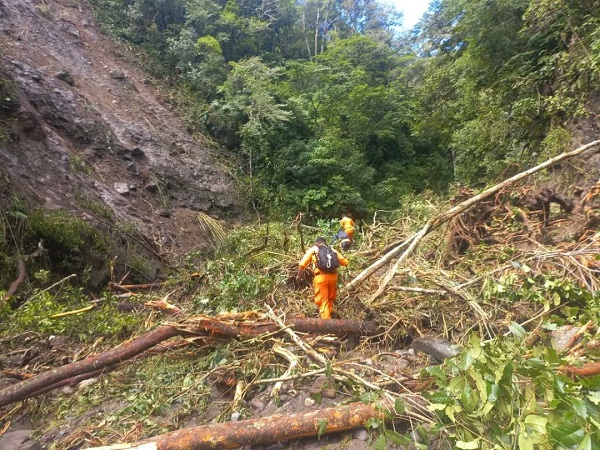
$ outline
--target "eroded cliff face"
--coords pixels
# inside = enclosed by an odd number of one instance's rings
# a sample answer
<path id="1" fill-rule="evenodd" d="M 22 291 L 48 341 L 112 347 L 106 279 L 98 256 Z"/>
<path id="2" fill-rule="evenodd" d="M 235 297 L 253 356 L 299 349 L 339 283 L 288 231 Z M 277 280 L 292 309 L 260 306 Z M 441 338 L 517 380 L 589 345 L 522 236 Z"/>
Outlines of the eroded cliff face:
<path id="1" fill-rule="evenodd" d="M 85 2 L 73 0 L 0 0 L 0 178 L 2 185 L 0 197 L 17 191 L 29 200 L 50 209 L 61 208 L 92 221 L 97 220 L 98 205 L 113 212 L 115 221 L 132 224 L 161 252 L 168 248 L 185 251 L 202 247 L 206 240 L 196 222 L 196 214 L 201 211 L 217 218 L 237 217 L 241 209 L 233 181 L 211 151 L 188 133 L 179 117 L 170 109 L 159 89 L 143 72 L 129 63 L 116 44 L 99 31 Z"/>

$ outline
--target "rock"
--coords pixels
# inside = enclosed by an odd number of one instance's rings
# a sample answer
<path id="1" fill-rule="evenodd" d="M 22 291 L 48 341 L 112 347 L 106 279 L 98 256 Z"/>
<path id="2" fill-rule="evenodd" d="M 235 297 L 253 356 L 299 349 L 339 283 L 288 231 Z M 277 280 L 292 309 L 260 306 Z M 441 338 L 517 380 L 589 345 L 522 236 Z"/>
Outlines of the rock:
<path id="1" fill-rule="evenodd" d="M 55 75 L 56 78 L 66 83 L 71 86 L 75 86 L 75 81 L 73 77 L 70 72 L 66 70 L 62 70 Z"/>
<path id="2" fill-rule="evenodd" d="M 120 80 L 124 80 L 126 77 L 125 73 L 120 70 L 116 69 L 113 69 L 109 71 L 109 76 L 114 79 Z"/>
<path id="3" fill-rule="evenodd" d="M 322 395 L 327 398 L 334 398 L 337 396 L 337 392 L 336 391 L 334 388 L 327 388 L 322 390 Z"/>
<path id="4" fill-rule="evenodd" d="M 369 437 L 368 431 L 366 429 L 362 428 L 361 429 L 355 430 L 354 433 L 354 437 L 359 440 L 363 441 L 367 441 Z"/>
<path id="5" fill-rule="evenodd" d="M 34 430 L 18 430 L 14 431 L 10 431 L 4 434 L 0 439 L 0 448 L 3 450 L 32 450 L 41 449 L 40 445 L 37 443 L 29 440 L 29 435 L 30 437 Z"/>
<path id="6" fill-rule="evenodd" d="M 556 350 L 561 351 L 566 349 L 566 346 L 574 335 L 578 332 L 578 327 L 570 325 L 565 325 L 551 332 L 551 339 L 552 345 Z"/>
<path id="7" fill-rule="evenodd" d="M 264 410 L 265 406 L 265 404 L 259 399 L 255 397 L 249 403 L 250 408 L 254 410 L 255 411 L 260 411 Z"/>
<path id="8" fill-rule="evenodd" d="M 241 413 L 236 411 L 231 414 L 231 421 L 234 422 L 240 421 L 239 420 L 241 416 Z"/>
<path id="9" fill-rule="evenodd" d="M 445 359 L 458 355 L 458 350 L 452 348 L 449 343 L 440 339 L 429 337 L 421 337 L 414 340 L 411 347 L 416 351 L 422 352 L 432 356 L 435 362 L 441 363 Z"/>
<path id="10" fill-rule="evenodd" d="M 98 378 L 91 378 L 81 381 L 78 385 L 77 390 L 82 390 L 94 384 L 98 381 Z"/>
<path id="11" fill-rule="evenodd" d="M 321 392 L 327 383 L 328 381 L 328 377 L 324 375 L 319 375 L 315 380 L 309 390 L 310 393 L 313 394 Z"/>
<path id="12" fill-rule="evenodd" d="M 130 190 L 128 185 L 127 183 L 119 182 L 115 182 L 113 186 L 115 191 L 120 194 L 125 195 L 129 194 Z"/>
<path id="13" fill-rule="evenodd" d="M 313 398 L 309 397 L 307 397 L 304 401 L 304 405 L 307 406 L 314 406 L 316 402 Z"/>
<path id="14" fill-rule="evenodd" d="M 145 190 L 151 193 L 155 193 L 158 192 L 158 184 L 155 182 L 148 182 L 144 187 Z"/>

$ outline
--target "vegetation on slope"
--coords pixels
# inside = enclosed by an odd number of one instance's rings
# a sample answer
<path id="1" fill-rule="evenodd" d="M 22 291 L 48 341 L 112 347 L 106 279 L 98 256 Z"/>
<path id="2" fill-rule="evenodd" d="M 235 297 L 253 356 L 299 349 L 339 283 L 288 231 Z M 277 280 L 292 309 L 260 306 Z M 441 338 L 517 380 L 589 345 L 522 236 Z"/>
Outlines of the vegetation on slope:
<path id="1" fill-rule="evenodd" d="M 598 89 L 598 4 L 589 1 L 533 2 L 526 0 L 497 0 L 493 2 L 456 0 L 436 1 L 423 21 L 408 35 L 397 33 L 398 15 L 380 2 L 307 2 L 207 1 L 179 0 L 174 2 L 114 0 L 93 0 L 99 19 L 108 30 L 150 58 L 146 65 L 176 88 L 175 100 L 186 110 L 190 125 L 240 155 L 239 176 L 247 185 L 248 201 L 264 213 L 293 217 L 299 208 L 323 219 L 347 209 L 368 216 L 378 209 L 396 209 L 403 194 L 428 190 L 444 192 L 452 181 L 480 187 L 500 177 L 514 174 L 568 148 L 570 138 L 567 122 L 589 115 L 589 101 Z"/>

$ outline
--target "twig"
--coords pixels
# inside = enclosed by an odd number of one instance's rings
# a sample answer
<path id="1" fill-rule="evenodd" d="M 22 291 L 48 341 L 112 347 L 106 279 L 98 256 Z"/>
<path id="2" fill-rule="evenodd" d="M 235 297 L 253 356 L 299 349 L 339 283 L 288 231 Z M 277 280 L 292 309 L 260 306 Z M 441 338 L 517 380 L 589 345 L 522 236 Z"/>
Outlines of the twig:
<path id="1" fill-rule="evenodd" d="M 42 291 L 46 292 L 60 284 L 61 284 L 72 278 L 76 277 L 76 274 L 71 274 L 64 278 L 49 286 Z"/>
<path id="2" fill-rule="evenodd" d="M 3 299 L 6 303 L 15 293 L 18 289 L 21 284 L 25 279 L 26 275 L 25 261 L 39 256 L 45 251 L 43 247 L 43 243 L 41 240 L 38 244 L 38 249 L 32 253 L 28 255 L 22 257 L 18 255 L 18 271 L 17 278 L 12 282 Z"/>
<path id="3" fill-rule="evenodd" d="M 59 313 L 49 316 L 49 318 L 58 318 L 81 313 L 92 309 L 97 305 L 93 304 L 86 307 L 76 310 L 69 311 L 67 312 Z"/>
<path id="4" fill-rule="evenodd" d="M 387 288 L 390 290 L 408 292 L 412 292 L 425 294 L 440 295 L 448 295 L 448 292 L 444 290 L 440 290 L 421 288 L 417 287 L 395 286 L 391 286 Z"/>
<path id="5" fill-rule="evenodd" d="M 284 381 L 288 379 L 291 374 L 298 364 L 298 358 L 290 351 L 278 345 L 272 350 L 277 354 L 283 357 L 289 361 L 289 365 L 286 371 L 282 376 L 282 380 L 277 381 L 275 385 L 271 391 L 271 395 L 274 399 L 279 400 L 279 393 L 282 387 Z"/>
<path id="6" fill-rule="evenodd" d="M 324 356 L 318 353 L 309 345 L 302 341 L 298 335 L 292 330 L 282 321 L 277 317 L 272 309 L 268 304 L 263 305 L 267 308 L 270 317 L 281 329 L 283 331 L 290 336 L 291 339 L 308 355 L 318 362 L 323 366 L 327 366 L 328 362 Z"/>

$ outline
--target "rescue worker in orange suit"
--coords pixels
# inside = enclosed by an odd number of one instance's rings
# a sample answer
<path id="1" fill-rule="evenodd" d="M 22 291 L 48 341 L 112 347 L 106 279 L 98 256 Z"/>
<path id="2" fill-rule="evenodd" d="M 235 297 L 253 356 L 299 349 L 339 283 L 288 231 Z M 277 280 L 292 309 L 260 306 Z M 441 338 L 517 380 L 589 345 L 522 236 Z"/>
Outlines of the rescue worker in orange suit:
<path id="1" fill-rule="evenodd" d="M 354 230 L 355 224 L 352 218 L 345 214 L 344 214 L 339 222 L 340 224 L 341 230 L 345 232 L 348 236 L 351 241 L 355 240 L 354 239 Z"/>
<path id="2" fill-rule="evenodd" d="M 334 301 L 336 297 L 338 276 L 337 269 L 335 273 L 325 273 L 319 270 L 316 266 L 316 259 L 320 246 L 328 245 L 324 237 L 318 237 L 315 242 L 315 245 L 309 248 L 299 263 L 299 267 L 297 276 L 297 280 L 300 281 L 304 270 L 310 265 L 312 265 L 314 272 L 313 286 L 314 290 L 314 303 L 318 306 L 321 319 L 331 319 Z M 347 266 L 349 261 L 334 249 L 332 249 L 337 255 L 340 265 Z"/>

